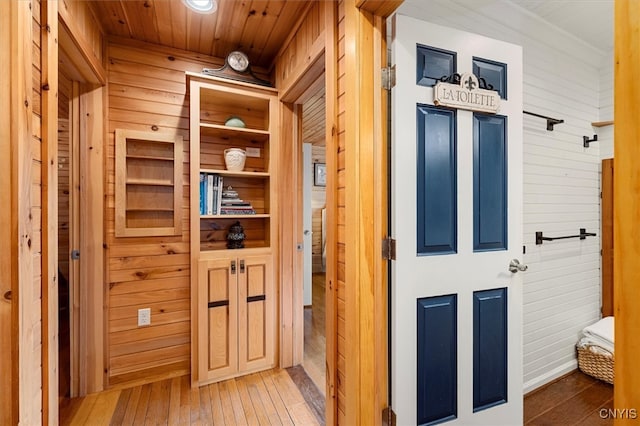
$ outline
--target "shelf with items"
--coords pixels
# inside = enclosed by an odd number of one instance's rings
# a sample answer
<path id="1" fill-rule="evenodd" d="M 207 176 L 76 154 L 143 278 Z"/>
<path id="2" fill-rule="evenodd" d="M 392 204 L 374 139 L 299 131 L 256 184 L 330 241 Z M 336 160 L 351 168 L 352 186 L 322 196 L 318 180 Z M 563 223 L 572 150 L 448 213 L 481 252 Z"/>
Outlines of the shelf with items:
<path id="1" fill-rule="evenodd" d="M 205 134 L 200 135 L 199 152 L 200 169 L 226 170 L 227 173 L 233 173 L 227 169 L 225 161 L 225 150 L 232 148 L 239 148 L 245 151 L 245 162 L 243 170 L 239 172 L 240 174 L 253 172 L 260 173 L 268 173 L 270 159 L 269 152 L 271 147 L 269 139 L 260 140 L 254 139 L 244 139 L 240 138 L 226 139 L 221 138 L 217 135 Z"/>
<path id="2" fill-rule="evenodd" d="M 223 217 L 232 214 L 247 216 L 270 214 L 270 179 L 248 179 L 235 176 L 227 176 L 200 172 L 199 182 L 199 211 L 200 217 L 206 216 Z"/>
<path id="3" fill-rule="evenodd" d="M 270 98 L 263 96 L 255 96 L 247 95 L 247 91 L 240 89 L 221 90 L 204 88 L 200 93 L 200 98 L 199 125 L 204 125 L 223 126 L 229 129 L 241 129 L 270 132 Z M 235 127 L 224 125 L 232 118 L 237 118 L 241 120 L 244 125 L 243 127 Z"/>
<path id="4" fill-rule="evenodd" d="M 276 281 L 272 265 L 277 262 L 277 163 L 278 96 L 273 89 L 187 73 L 189 81 L 190 113 L 190 218 L 192 313 L 192 373 L 194 383 L 205 384 L 275 366 L 274 337 L 277 331 L 275 324 L 277 293 L 270 284 Z M 254 323 L 242 326 L 243 305 L 256 311 L 248 320 Z M 225 162 L 225 150 L 236 148 L 242 151 L 229 151 L 238 157 L 240 165 L 234 168 L 232 158 Z M 237 300 L 233 301 L 233 291 L 221 291 L 237 287 Z M 255 295 L 246 293 L 258 287 L 264 288 Z M 233 313 L 234 307 L 239 307 L 238 315 Z"/>
<path id="5" fill-rule="evenodd" d="M 182 221 L 182 194 L 183 184 L 182 177 L 183 165 L 182 136 L 161 133 L 136 131 L 125 129 L 116 129 L 115 134 L 116 142 L 115 233 L 116 237 L 143 237 L 177 235 L 181 233 Z"/>

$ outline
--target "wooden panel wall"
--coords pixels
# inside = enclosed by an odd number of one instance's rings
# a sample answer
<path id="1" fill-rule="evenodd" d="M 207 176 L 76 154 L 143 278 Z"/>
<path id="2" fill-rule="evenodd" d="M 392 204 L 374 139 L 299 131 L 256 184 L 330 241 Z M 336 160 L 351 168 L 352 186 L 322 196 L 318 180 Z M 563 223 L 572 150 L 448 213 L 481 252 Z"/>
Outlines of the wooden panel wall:
<path id="1" fill-rule="evenodd" d="M 314 73 L 307 72 L 314 63 L 323 68 L 325 63 L 319 60 L 324 50 L 325 39 L 324 35 L 325 9 L 320 1 L 309 2 L 308 10 L 300 15 L 301 19 L 294 27 L 287 41 L 283 44 L 284 48 L 279 52 L 276 61 L 276 87 L 280 90 L 281 97 L 295 101 L 297 97 L 295 94 L 288 95 L 289 90 L 294 86 L 304 91 L 313 80 L 300 84 L 307 76 L 314 77 Z"/>
<path id="2" fill-rule="evenodd" d="M 97 61 L 103 62 L 103 36 L 104 32 L 100 21 L 93 12 L 89 2 L 82 0 L 63 0 L 58 3 L 60 3 L 59 12 L 66 23 L 73 22 L 71 25 L 76 37 L 81 37 L 89 48 Z"/>
<path id="3" fill-rule="evenodd" d="M 104 39 L 104 31 L 92 8 L 91 2 L 80 0 L 61 0 L 59 3 L 59 14 L 65 27 L 61 32 L 61 37 L 65 37 L 69 33 L 73 34 L 75 47 L 86 55 L 86 64 L 79 68 L 83 78 L 79 76 L 73 76 L 77 80 L 81 80 L 96 81 L 93 76 L 88 74 L 94 74 L 101 83 L 105 84 L 104 65 L 104 55 L 103 51 Z M 61 59 L 66 62 L 65 54 L 71 54 L 71 52 L 61 51 Z"/>
<path id="4" fill-rule="evenodd" d="M 218 67 L 221 60 L 183 51 L 138 43 L 127 45 L 111 43 L 108 48 L 109 106 L 107 165 L 106 211 L 105 215 L 108 251 L 107 259 L 108 277 L 108 372 L 110 385 L 121 385 L 138 381 L 150 381 L 154 378 L 187 374 L 190 370 L 190 311 L 189 186 L 189 107 L 185 71 L 200 72 L 203 67 Z M 175 237 L 116 238 L 114 234 L 114 196 L 115 168 L 114 131 L 119 128 L 182 135 L 184 139 L 183 166 L 183 234 Z M 151 326 L 137 328 L 137 309 L 151 307 Z"/>

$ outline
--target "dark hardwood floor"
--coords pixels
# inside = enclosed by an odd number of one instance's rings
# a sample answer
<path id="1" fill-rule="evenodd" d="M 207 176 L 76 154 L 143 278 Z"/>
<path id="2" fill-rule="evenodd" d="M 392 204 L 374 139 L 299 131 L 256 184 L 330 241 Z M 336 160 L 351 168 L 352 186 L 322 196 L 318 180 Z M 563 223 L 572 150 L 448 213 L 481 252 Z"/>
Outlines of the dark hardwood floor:
<path id="1" fill-rule="evenodd" d="M 577 370 L 556 381 L 532 392 L 524 397 L 524 425 L 529 426 L 539 425 L 560 426 L 579 425 L 583 426 L 598 425 L 613 425 L 613 420 L 606 416 L 606 410 L 612 408 L 613 400 L 613 386 L 593 378 Z"/>

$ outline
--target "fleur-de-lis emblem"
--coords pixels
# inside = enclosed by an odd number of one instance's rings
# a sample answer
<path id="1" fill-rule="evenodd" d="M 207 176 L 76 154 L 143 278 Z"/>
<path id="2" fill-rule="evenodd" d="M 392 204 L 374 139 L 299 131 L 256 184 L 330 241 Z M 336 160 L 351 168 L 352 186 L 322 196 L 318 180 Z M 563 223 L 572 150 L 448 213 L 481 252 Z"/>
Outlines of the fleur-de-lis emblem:
<path id="1" fill-rule="evenodd" d="M 476 85 L 476 84 L 473 80 L 471 76 L 470 75 L 468 79 L 465 83 L 466 88 L 471 91 L 472 89 L 473 91 Z"/>

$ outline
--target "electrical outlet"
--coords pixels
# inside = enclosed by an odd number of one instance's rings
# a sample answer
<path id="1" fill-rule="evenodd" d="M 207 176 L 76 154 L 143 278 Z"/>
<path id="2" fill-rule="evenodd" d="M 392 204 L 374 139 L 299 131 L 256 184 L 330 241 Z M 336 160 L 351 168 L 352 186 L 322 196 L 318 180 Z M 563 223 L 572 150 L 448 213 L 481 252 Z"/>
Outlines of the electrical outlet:
<path id="1" fill-rule="evenodd" d="M 138 310 L 138 326 L 143 326 L 150 325 L 151 323 L 151 312 L 150 308 L 144 308 Z"/>
<path id="2" fill-rule="evenodd" d="M 261 154 L 260 149 L 260 148 L 251 147 L 247 147 L 245 151 L 247 157 L 255 157 L 259 158 Z"/>

